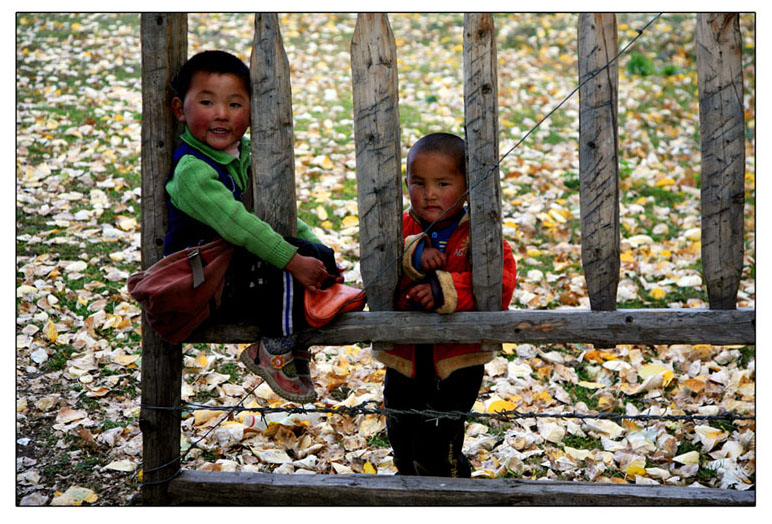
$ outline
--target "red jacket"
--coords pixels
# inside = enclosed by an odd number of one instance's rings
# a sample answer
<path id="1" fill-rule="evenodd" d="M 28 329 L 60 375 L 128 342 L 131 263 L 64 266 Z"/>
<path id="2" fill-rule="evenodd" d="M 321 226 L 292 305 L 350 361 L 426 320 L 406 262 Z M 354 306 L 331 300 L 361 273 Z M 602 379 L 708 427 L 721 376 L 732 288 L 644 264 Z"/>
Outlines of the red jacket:
<path id="1" fill-rule="evenodd" d="M 468 251 L 469 239 L 469 216 L 467 213 L 461 220 L 449 239 L 445 250 L 446 262 L 444 269 L 436 271 L 443 294 L 443 303 L 434 310 L 439 313 L 448 313 L 474 310 L 474 299 L 472 287 L 472 277 Z M 433 344 L 433 352 L 436 375 L 441 379 L 445 379 L 455 370 L 488 362 L 495 356 L 494 352 L 482 350 L 479 344 Z M 399 283 L 395 309 L 402 310 L 410 309 L 406 295 L 413 283 L 427 275 L 417 271 L 412 264 L 413 255 L 419 243 L 414 241 L 425 234 L 419 221 L 407 210 L 403 216 L 403 236 L 405 249 L 402 261 L 403 273 Z M 392 350 L 376 351 L 374 356 L 386 365 L 409 377 L 413 377 L 415 372 L 415 344 L 396 344 Z M 503 264 L 502 309 L 506 311 L 512 298 L 516 280 L 516 265 L 509 242 L 503 240 Z"/>

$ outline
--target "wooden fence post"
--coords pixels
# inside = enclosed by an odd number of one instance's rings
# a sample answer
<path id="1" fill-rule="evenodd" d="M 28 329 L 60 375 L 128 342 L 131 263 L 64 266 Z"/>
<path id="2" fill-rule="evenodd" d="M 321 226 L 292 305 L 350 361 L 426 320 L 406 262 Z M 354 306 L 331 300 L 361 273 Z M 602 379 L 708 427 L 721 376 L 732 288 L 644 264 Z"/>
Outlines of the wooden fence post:
<path id="1" fill-rule="evenodd" d="M 696 39 L 700 114 L 701 158 L 702 256 L 705 280 L 711 309 L 735 309 L 737 293 L 742 272 L 744 247 L 744 225 L 743 221 L 744 201 L 745 133 L 743 102 L 742 44 L 738 13 L 699 13 L 697 17 Z"/>
<path id="2" fill-rule="evenodd" d="M 142 68 L 142 124 L 141 141 L 142 205 L 141 249 L 143 270 L 162 257 L 167 218 L 164 195 L 164 182 L 171 165 L 176 137 L 181 133 L 181 125 L 176 122 L 171 111 L 170 80 L 183 64 L 187 55 L 187 15 L 183 13 L 168 14 L 146 13 L 141 15 Z M 143 433 L 143 476 L 142 499 L 144 504 L 157 505 L 168 502 L 167 483 L 179 469 L 181 412 L 142 407 L 140 415 L 140 427 Z M 181 347 L 163 342 L 149 325 L 143 313 L 142 329 L 141 400 L 143 406 L 176 407 L 180 405 L 182 373 L 182 360 Z"/>
<path id="3" fill-rule="evenodd" d="M 360 271 L 367 288 L 368 308 L 373 311 L 393 310 L 394 291 L 398 282 L 400 267 L 395 261 L 402 258 L 402 205 L 397 63 L 395 40 L 386 14 L 365 13 L 358 15 L 351 46 L 351 59 L 355 130 L 355 140 L 360 228 Z"/>
<path id="4" fill-rule="evenodd" d="M 502 307 L 503 264 L 501 215 L 502 211 L 499 169 L 497 65 L 494 24 L 492 14 L 464 14 L 464 41 L 463 45 L 464 77 L 465 136 L 467 147 L 467 183 L 469 188 L 470 230 L 470 257 L 472 264 L 472 280 L 476 309 L 480 311 L 500 311 Z M 485 344 L 484 349 L 496 351 L 502 347 L 498 344 Z"/>
<path id="5" fill-rule="evenodd" d="M 580 172 L 580 193 L 582 244 L 582 261 L 592 310 L 615 310 L 620 267 L 619 197 L 617 103 L 618 99 L 618 70 L 616 61 L 598 73 L 617 53 L 617 31 L 616 18 L 613 13 L 583 13 L 579 15 L 578 32 L 579 76 L 580 84 L 593 75 L 598 74 L 580 89 L 579 148 Z"/>
<path id="6" fill-rule="evenodd" d="M 251 158 L 253 174 L 253 194 L 255 214 L 270 225 L 281 235 L 295 236 L 297 228 L 297 210 L 295 180 L 294 136 L 289 63 L 282 41 L 277 13 L 255 13 L 255 31 L 250 63 L 251 87 Z"/>

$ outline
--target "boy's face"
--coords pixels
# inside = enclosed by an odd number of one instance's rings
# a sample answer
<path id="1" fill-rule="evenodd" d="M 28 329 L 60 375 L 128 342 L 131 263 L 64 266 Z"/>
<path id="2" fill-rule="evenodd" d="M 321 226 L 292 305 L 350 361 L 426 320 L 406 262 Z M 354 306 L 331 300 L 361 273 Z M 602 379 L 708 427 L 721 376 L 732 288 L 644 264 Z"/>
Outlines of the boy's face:
<path id="1" fill-rule="evenodd" d="M 434 152 L 418 153 L 413 160 L 406 178 L 406 183 L 412 208 L 422 219 L 428 222 L 433 222 L 442 216 L 437 226 L 441 227 L 463 208 L 466 198 L 460 198 L 466 191 L 466 176 L 458 170 L 456 163 L 450 156 Z"/>
<path id="2" fill-rule="evenodd" d="M 184 100 L 174 97 L 172 104 L 175 117 L 186 124 L 195 138 L 215 149 L 225 151 L 234 151 L 250 123 L 250 99 L 242 81 L 234 74 L 222 74 L 198 71 L 193 76 Z"/>

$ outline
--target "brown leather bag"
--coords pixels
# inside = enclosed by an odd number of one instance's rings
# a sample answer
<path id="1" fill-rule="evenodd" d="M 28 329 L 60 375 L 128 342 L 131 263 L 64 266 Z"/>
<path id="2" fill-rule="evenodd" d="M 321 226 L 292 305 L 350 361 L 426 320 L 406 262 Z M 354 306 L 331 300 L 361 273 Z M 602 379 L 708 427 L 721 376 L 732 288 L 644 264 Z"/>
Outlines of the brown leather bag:
<path id="1" fill-rule="evenodd" d="M 366 298 L 365 291 L 340 283 L 336 283 L 327 288 L 313 292 L 306 288 L 304 298 L 306 320 L 311 327 L 321 327 L 335 319 L 339 314 L 352 311 L 359 311 L 365 308 Z"/>
<path id="2" fill-rule="evenodd" d="M 142 307 L 151 326 L 163 340 L 176 344 L 181 343 L 220 306 L 226 273 L 235 248 L 221 238 L 203 245 L 179 251 L 165 257 L 145 270 L 131 275 L 128 281 L 128 290 L 131 295 Z"/>

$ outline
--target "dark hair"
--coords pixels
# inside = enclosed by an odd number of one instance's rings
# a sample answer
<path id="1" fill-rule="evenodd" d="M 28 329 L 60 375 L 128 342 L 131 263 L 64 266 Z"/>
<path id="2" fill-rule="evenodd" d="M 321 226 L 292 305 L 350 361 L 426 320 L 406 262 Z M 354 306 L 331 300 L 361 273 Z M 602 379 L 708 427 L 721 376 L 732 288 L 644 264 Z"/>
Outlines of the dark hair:
<path id="1" fill-rule="evenodd" d="M 212 50 L 201 52 L 188 59 L 171 81 L 171 86 L 176 96 L 184 100 L 191 83 L 192 78 L 196 72 L 204 72 L 222 74 L 234 74 L 243 82 L 246 92 L 251 96 L 249 69 L 244 62 L 234 55 L 224 51 Z"/>
<path id="2" fill-rule="evenodd" d="M 407 175 L 409 176 L 412 164 L 415 158 L 418 154 L 430 152 L 438 153 L 450 157 L 455 161 L 459 173 L 466 175 L 466 145 L 464 140 L 455 135 L 447 133 L 433 133 L 424 136 L 413 145 L 408 153 L 406 165 L 407 169 Z"/>

